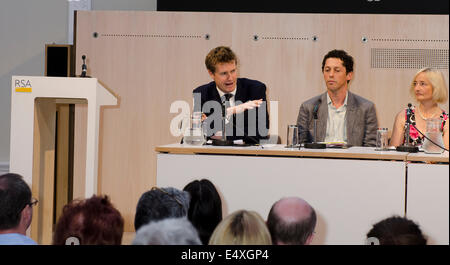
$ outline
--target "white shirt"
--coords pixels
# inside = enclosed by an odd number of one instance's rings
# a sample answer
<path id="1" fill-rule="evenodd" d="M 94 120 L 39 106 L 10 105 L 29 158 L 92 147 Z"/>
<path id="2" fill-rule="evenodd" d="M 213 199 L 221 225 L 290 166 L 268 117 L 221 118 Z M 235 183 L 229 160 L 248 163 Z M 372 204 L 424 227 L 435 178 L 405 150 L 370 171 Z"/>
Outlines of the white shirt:
<path id="1" fill-rule="evenodd" d="M 229 92 L 229 94 L 232 94 L 232 97 L 229 99 L 230 107 L 234 107 L 235 105 L 235 96 L 237 89 L 236 87 L 232 92 Z M 224 95 L 227 94 L 222 91 L 216 86 L 216 88 L 218 92 L 221 99 L 221 100 L 225 100 L 225 99 Z M 231 116 L 227 114 L 226 117 L 226 123 L 227 125 L 229 121 Z"/>
<path id="2" fill-rule="evenodd" d="M 228 93 L 233 95 L 232 96 L 229 100 L 230 106 L 235 106 L 235 95 L 237 90 L 236 87 L 232 92 Z M 222 100 L 224 100 L 224 95 L 227 94 L 222 91 L 216 86 L 216 88 L 218 92 L 221 99 Z"/>
<path id="3" fill-rule="evenodd" d="M 341 107 L 337 108 L 333 106 L 331 99 L 327 92 L 327 99 L 328 111 L 327 124 L 326 131 L 325 142 L 347 142 L 346 117 L 345 119 L 347 107 L 348 91 L 345 98 L 344 103 Z"/>

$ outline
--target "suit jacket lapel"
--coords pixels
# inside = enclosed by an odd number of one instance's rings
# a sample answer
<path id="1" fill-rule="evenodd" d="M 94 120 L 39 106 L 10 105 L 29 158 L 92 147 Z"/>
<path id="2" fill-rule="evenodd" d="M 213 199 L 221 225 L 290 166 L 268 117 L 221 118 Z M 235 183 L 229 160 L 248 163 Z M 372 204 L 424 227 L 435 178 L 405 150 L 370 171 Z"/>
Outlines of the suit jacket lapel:
<path id="1" fill-rule="evenodd" d="M 346 113 L 346 120 L 347 138 L 347 142 L 351 145 L 350 140 L 354 138 L 353 135 L 355 124 L 354 124 L 356 119 L 355 118 L 357 106 L 355 101 L 354 96 L 351 92 L 348 92 L 347 108 Z"/>
<path id="2" fill-rule="evenodd" d="M 219 94 L 217 90 L 217 88 L 215 82 L 212 82 L 211 86 L 209 86 L 209 88 L 210 98 L 207 100 L 214 100 L 219 102 L 220 103 L 221 103 L 221 99 Z"/>
<path id="3" fill-rule="evenodd" d="M 240 101 L 243 103 L 245 103 L 245 92 L 243 88 L 242 89 L 242 84 L 240 79 L 238 78 L 236 83 L 236 90 L 235 99 L 234 97 L 235 102 Z M 237 106 L 237 103 L 236 104 Z"/>
<path id="4" fill-rule="evenodd" d="M 318 113 L 317 132 L 317 141 L 319 142 L 323 142 L 325 138 L 326 134 L 327 124 L 328 113 L 327 96 L 327 92 L 325 92 L 321 97 L 321 103 L 319 107 Z"/>

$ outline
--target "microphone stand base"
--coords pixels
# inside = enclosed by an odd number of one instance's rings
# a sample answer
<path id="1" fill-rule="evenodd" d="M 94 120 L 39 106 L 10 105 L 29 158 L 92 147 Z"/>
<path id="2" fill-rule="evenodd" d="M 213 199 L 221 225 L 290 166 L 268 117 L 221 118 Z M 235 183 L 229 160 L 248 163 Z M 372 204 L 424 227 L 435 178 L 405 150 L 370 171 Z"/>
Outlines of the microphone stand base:
<path id="1" fill-rule="evenodd" d="M 397 148 L 396 146 L 396 151 L 402 152 L 417 153 L 419 150 L 419 148 L 415 146 L 398 146 Z"/>
<path id="2" fill-rule="evenodd" d="M 217 139 L 213 139 L 212 141 L 212 145 L 215 146 L 233 146 L 234 144 L 233 140 L 227 140 Z"/>
<path id="3" fill-rule="evenodd" d="M 322 143 L 305 143 L 304 146 L 304 148 L 311 149 L 324 149 L 326 148 L 326 144 Z"/>

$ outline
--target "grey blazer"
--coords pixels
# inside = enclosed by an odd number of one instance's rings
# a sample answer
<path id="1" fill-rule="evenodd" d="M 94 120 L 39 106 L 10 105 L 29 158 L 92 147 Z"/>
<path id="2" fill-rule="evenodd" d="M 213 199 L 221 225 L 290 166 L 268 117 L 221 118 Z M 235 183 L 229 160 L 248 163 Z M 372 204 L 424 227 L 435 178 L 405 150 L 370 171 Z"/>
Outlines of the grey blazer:
<path id="1" fill-rule="evenodd" d="M 376 112 L 374 104 L 368 100 L 350 92 L 348 93 L 346 117 L 347 139 L 349 145 L 356 146 L 376 146 L 376 136 L 378 125 Z M 300 107 L 297 122 L 299 129 L 299 142 L 312 142 L 314 133 L 313 129 L 314 127 L 313 110 L 315 105 L 321 100 L 318 110 L 317 133 L 317 142 L 321 142 L 325 140 L 328 113 L 327 98 L 326 92 L 304 102 Z"/>

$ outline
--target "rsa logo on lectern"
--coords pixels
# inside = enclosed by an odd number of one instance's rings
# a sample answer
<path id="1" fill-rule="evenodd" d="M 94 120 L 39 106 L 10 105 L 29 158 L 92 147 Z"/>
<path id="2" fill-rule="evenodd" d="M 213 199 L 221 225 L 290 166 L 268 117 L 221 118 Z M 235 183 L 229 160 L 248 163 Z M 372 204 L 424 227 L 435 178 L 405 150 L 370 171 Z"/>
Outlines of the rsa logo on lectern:
<path id="1" fill-rule="evenodd" d="M 15 91 L 18 92 L 32 92 L 32 86 L 30 80 L 20 79 L 15 79 L 14 81 Z"/>

